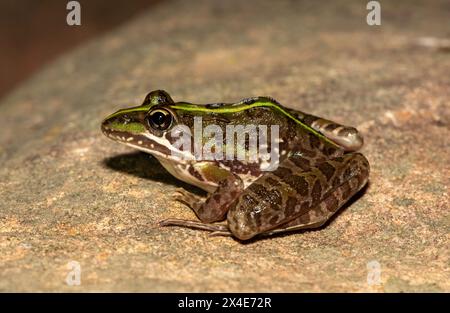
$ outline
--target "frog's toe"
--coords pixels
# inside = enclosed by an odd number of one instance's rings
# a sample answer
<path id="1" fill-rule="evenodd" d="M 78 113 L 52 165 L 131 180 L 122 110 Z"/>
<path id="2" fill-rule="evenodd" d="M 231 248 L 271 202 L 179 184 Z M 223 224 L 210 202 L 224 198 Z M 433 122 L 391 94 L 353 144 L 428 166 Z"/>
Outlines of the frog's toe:
<path id="1" fill-rule="evenodd" d="M 175 200 L 183 203 L 187 205 L 191 208 L 194 208 L 197 203 L 203 202 L 204 199 L 201 197 L 193 194 L 183 189 L 177 189 L 175 192 L 174 196 Z"/>
<path id="2" fill-rule="evenodd" d="M 174 218 L 171 218 L 160 221 L 159 224 L 161 227 L 166 226 L 178 226 L 210 231 L 213 233 L 220 233 L 228 231 L 226 225 L 220 224 L 213 224 L 196 221 L 187 220 Z"/>
<path id="3" fill-rule="evenodd" d="M 224 236 L 232 237 L 234 235 L 228 230 L 221 230 L 219 231 L 214 231 L 209 234 L 210 237 L 223 236 Z"/>

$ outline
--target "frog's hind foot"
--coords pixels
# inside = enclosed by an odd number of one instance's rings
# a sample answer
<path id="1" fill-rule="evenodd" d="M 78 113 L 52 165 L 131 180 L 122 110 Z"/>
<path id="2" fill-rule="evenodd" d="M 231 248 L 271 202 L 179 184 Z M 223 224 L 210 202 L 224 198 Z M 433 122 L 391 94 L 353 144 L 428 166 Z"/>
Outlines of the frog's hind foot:
<path id="1" fill-rule="evenodd" d="M 222 236 L 233 237 L 233 235 L 230 230 L 225 230 L 227 231 L 223 230 L 225 231 L 214 231 L 209 234 L 210 237 Z"/>
<path id="2" fill-rule="evenodd" d="M 222 235 L 226 233 L 230 233 L 227 226 L 226 225 L 205 223 L 197 221 L 186 220 L 182 219 L 170 218 L 159 222 L 160 227 L 161 226 L 175 226 L 188 227 L 188 228 L 204 230 L 212 232 L 211 235 L 215 236 L 218 235 Z"/>

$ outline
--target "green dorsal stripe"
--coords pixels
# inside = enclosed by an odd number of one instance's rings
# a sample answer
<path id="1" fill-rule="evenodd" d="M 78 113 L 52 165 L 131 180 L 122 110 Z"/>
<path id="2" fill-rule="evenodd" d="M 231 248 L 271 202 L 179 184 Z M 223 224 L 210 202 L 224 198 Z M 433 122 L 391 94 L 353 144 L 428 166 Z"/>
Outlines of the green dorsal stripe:
<path id="1" fill-rule="evenodd" d="M 209 108 L 204 106 L 187 103 L 177 103 L 169 107 L 185 111 L 197 112 L 222 113 L 234 113 L 244 111 L 256 107 L 268 107 L 273 108 L 277 110 L 294 121 L 306 130 L 321 138 L 335 146 L 339 147 L 338 145 L 319 132 L 304 123 L 296 118 L 276 103 L 266 100 L 268 101 L 257 101 L 253 103 L 247 104 L 240 102 L 235 105 L 219 107 L 215 108 Z"/>
<path id="2" fill-rule="evenodd" d="M 103 120 L 106 120 L 123 114 L 136 112 L 139 111 L 149 111 L 149 110 L 151 106 L 150 105 L 146 105 L 144 106 L 138 106 L 125 109 L 122 109 L 108 116 Z"/>

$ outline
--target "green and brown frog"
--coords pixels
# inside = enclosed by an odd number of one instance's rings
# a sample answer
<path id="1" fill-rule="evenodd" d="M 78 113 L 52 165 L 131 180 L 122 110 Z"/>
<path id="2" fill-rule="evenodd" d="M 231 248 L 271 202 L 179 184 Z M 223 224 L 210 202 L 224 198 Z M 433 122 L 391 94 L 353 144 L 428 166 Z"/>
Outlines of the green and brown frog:
<path id="1" fill-rule="evenodd" d="M 156 90 L 147 95 L 142 105 L 120 110 L 107 117 L 102 123 L 101 128 L 104 134 L 111 139 L 151 154 L 173 175 L 183 181 L 201 188 L 209 193 L 206 199 L 183 190 L 176 198 L 192 208 L 200 221 L 193 221 L 170 218 L 161 222 L 162 226 L 175 225 L 207 230 L 218 235 L 230 235 L 242 240 L 247 240 L 257 235 L 268 235 L 302 229 L 315 228 L 322 225 L 368 182 L 369 164 L 365 156 L 357 152 L 363 145 L 363 138 L 355 128 L 341 125 L 331 121 L 285 107 L 270 97 L 256 97 L 229 104 L 219 103 L 202 105 L 183 102 L 174 102 L 168 93 L 162 90 Z M 277 154 L 276 163 L 272 170 L 267 170 L 267 159 L 261 158 L 200 158 L 194 154 L 194 142 L 204 143 L 212 139 L 205 132 L 200 139 L 192 138 L 192 144 L 179 146 L 180 137 L 174 135 L 174 129 L 181 126 L 190 131 L 190 137 L 195 135 L 195 119 L 200 117 L 204 128 L 212 125 L 221 130 L 225 138 L 230 125 L 264 125 L 271 129 L 277 125 L 278 140 L 268 144 L 268 150 Z M 225 141 L 217 143 L 225 146 L 224 150 L 249 153 L 249 139 L 243 141 L 235 140 L 232 145 Z M 227 223 L 215 223 L 225 219 Z"/>

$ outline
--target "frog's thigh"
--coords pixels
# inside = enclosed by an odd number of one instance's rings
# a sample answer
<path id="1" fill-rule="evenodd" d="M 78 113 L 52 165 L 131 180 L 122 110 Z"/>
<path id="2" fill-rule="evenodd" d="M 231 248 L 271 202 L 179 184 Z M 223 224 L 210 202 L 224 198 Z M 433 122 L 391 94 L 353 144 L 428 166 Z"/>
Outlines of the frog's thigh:
<path id="1" fill-rule="evenodd" d="M 321 226 L 340 208 L 358 191 L 365 185 L 360 182 L 359 177 L 353 177 L 332 191 L 320 204 L 310 209 L 305 213 L 291 221 L 278 227 L 278 228 L 264 232 L 261 235 L 267 236 L 297 230 L 317 228 Z"/>
<path id="2" fill-rule="evenodd" d="M 282 162 L 277 170 L 264 175 L 247 188 L 241 195 L 235 205 L 228 213 L 228 223 L 230 231 L 237 237 L 243 240 L 251 238 L 258 234 L 269 234 L 299 229 L 319 227 L 324 223 L 346 202 L 359 190 L 366 184 L 369 172 L 369 165 L 365 157 L 358 153 L 350 153 L 338 158 L 332 159 L 316 165 L 309 170 L 305 171 L 295 165 L 303 161 L 294 156 Z"/>

